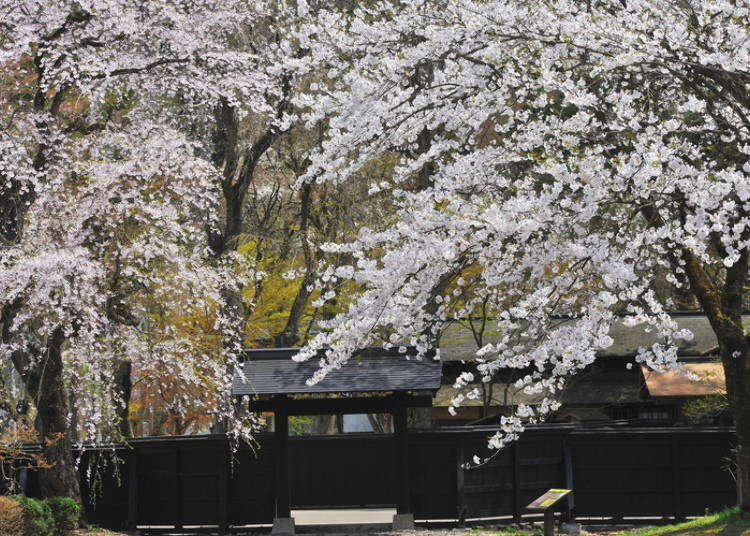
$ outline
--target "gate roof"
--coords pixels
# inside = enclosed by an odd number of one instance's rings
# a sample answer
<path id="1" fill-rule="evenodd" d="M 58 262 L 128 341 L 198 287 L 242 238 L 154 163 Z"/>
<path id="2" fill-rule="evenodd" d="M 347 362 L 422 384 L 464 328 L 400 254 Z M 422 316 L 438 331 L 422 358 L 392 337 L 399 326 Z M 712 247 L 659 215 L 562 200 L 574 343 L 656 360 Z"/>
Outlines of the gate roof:
<path id="1" fill-rule="evenodd" d="M 313 385 L 307 385 L 307 381 L 319 367 L 319 359 L 300 362 L 293 361 L 292 357 L 300 348 L 247 350 L 243 367 L 244 379 L 238 374 L 233 377 L 232 394 L 236 396 L 250 395 L 334 393 L 357 392 L 433 391 L 440 387 L 442 368 L 440 360 L 434 358 L 434 354 L 422 359 L 416 359 L 416 349 L 408 347 L 406 353 L 399 353 L 398 348 L 388 349 L 377 347 L 364 349 L 339 368 L 332 371 L 321 381 Z"/>

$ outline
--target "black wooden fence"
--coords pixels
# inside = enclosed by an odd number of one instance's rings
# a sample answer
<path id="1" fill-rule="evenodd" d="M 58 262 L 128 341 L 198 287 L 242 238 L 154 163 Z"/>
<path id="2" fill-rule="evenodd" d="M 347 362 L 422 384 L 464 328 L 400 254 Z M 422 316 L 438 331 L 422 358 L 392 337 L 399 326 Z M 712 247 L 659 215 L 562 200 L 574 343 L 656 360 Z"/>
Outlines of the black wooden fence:
<path id="1" fill-rule="evenodd" d="M 578 517 L 601 517 L 688 516 L 721 509 L 735 503 L 735 486 L 729 469 L 734 434 L 731 429 L 665 428 L 581 429 L 566 425 L 548 425 L 526 431 L 518 442 L 505 449 L 479 468 L 466 469 L 462 466 L 475 455 L 486 456 L 486 440 L 492 428 L 456 428 L 409 432 L 409 481 L 412 509 L 416 519 L 465 519 L 483 517 L 511 517 L 519 519 L 527 503 L 551 487 L 574 488 L 573 498 L 562 506 Z M 80 468 L 85 495 L 89 497 L 88 520 L 107 528 L 163 525 L 181 527 L 194 525 L 233 526 L 272 523 L 274 505 L 273 444 L 270 435 L 259 435 L 254 449 L 244 446 L 232 456 L 226 438 L 220 435 L 133 439 L 129 448 L 117 448 L 120 463 L 112 464 L 110 450 L 84 450 Z M 357 434 L 290 439 L 290 486 L 292 507 L 322 507 L 394 505 L 395 501 L 394 440 L 390 435 Z M 30 475 L 27 494 L 35 495 L 35 479 Z"/>

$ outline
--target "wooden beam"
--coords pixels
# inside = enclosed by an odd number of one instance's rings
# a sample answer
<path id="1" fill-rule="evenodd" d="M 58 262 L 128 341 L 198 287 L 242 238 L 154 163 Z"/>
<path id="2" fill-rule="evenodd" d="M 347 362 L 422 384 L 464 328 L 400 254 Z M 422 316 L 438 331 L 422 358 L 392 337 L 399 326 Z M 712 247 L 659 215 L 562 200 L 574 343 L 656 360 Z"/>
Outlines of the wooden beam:
<path id="1" fill-rule="evenodd" d="M 249 404 L 249 410 L 253 412 L 276 411 L 284 408 L 287 415 L 352 414 L 365 413 L 389 413 L 396 407 L 432 407 L 433 395 L 406 395 L 402 396 L 390 395 L 383 397 L 334 398 L 316 399 L 290 399 L 281 397 L 268 400 L 251 400 Z"/>

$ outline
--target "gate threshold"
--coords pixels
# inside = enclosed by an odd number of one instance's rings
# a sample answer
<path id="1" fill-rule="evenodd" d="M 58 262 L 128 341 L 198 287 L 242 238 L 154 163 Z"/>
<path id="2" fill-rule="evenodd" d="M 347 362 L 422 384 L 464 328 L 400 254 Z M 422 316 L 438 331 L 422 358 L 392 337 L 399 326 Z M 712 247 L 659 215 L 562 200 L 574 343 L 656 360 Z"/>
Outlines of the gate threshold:
<path id="1" fill-rule="evenodd" d="M 396 508 L 368 508 L 343 508 L 321 509 L 292 509 L 291 515 L 295 520 L 295 524 L 299 529 L 308 526 L 331 525 L 390 525 L 396 512 Z"/>

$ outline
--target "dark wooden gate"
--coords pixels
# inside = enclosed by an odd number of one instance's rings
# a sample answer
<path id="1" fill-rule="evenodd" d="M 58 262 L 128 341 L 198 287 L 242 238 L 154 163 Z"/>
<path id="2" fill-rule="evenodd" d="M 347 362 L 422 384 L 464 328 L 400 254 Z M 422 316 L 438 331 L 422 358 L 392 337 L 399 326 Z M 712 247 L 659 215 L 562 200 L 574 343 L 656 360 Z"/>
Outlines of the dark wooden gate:
<path id="1" fill-rule="evenodd" d="M 394 464 L 394 438 L 390 435 L 368 434 L 297 437 L 289 441 L 291 503 L 293 507 L 390 506 L 396 503 Z"/>

